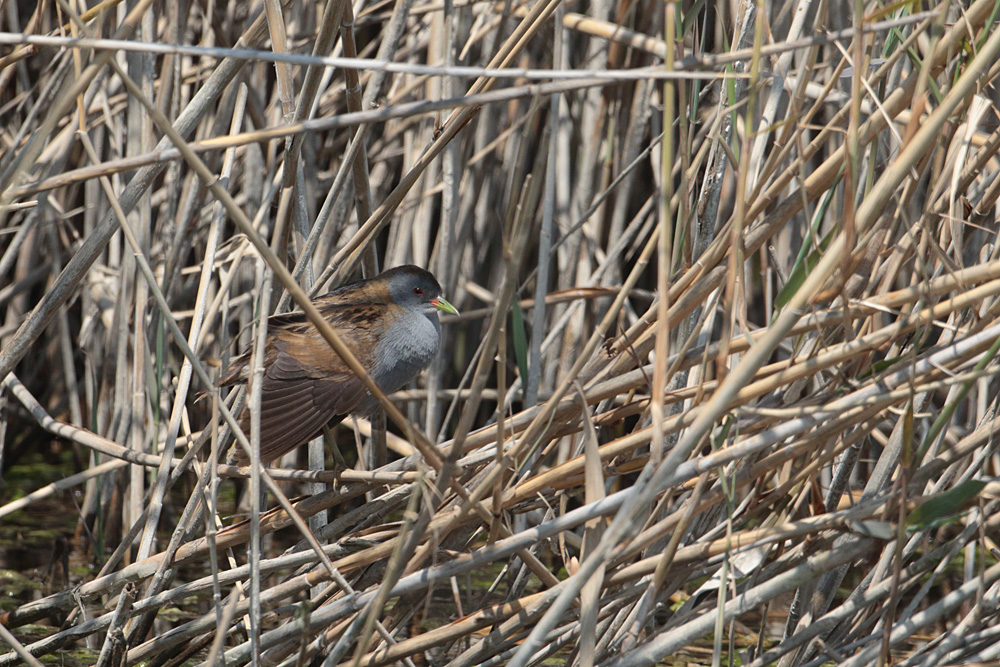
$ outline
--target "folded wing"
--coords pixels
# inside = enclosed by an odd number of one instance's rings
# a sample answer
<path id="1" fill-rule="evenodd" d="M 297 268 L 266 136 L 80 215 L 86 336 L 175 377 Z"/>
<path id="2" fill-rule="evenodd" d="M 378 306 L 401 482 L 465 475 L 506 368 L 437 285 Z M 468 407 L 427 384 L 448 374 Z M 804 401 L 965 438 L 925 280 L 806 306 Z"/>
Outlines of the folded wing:
<path id="1" fill-rule="evenodd" d="M 313 327 L 296 326 L 272 331 L 268 341 L 263 380 L 260 417 L 261 425 L 261 460 L 268 463 L 319 435 L 326 424 L 335 424 L 356 409 L 368 393 L 361 380 L 353 374 Z M 344 342 L 357 354 L 361 349 L 351 327 L 338 328 Z M 236 463 L 245 466 L 250 461 L 241 448 L 237 448 Z M 249 412 L 245 409 L 241 417 L 241 427 L 249 434 Z M 361 358 L 362 365 L 367 366 L 366 360 Z"/>

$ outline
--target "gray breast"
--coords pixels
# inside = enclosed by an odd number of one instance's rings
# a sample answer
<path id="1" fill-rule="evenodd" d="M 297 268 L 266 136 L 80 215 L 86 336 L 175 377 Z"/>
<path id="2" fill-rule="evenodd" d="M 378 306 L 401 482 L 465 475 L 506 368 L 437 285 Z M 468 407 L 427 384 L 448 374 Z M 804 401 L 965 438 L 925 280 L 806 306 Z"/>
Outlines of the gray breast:
<path id="1" fill-rule="evenodd" d="M 438 351 L 440 325 L 436 314 L 427 315 L 417 312 L 397 319 L 388 329 L 379 343 L 372 374 L 373 378 L 382 390 L 387 393 L 396 391 L 412 380 L 417 374 L 429 365 Z"/>

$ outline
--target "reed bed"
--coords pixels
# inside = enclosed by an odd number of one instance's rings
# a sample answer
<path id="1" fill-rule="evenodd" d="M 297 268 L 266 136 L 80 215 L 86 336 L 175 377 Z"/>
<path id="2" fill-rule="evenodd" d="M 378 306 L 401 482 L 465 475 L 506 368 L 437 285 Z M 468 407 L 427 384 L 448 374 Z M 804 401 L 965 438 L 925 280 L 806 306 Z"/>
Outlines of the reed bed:
<path id="1" fill-rule="evenodd" d="M 997 243 L 999 3 L 732 2 L 343 2 L 78 2 L 0 2 L 0 374 L 5 491 L 0 524 L 34 516 L 60 527 L 67 565 L 58 577 L 39 563 L 21 570 L 38 584 L 3 608 L 0 665 L 32 664 L 84 648 L 82 664 L 426 665 L 881 664 L 995 664 L 1000 659 L 997 453 L 1000 256 Z M 269 468 L 228 465 L 238 398 L 215 388 L 222 366 L 262 334 L 261 322 L 345 281 L 406 262 L 431 268 L 462 315 L 443 319 L 443 352 L 416 384 L 391 397 L 390 417 L 345 423 L 318 442 Z M 55 481 L 13 480 L 12 471 L 40 461 L 59 465 Z"/>

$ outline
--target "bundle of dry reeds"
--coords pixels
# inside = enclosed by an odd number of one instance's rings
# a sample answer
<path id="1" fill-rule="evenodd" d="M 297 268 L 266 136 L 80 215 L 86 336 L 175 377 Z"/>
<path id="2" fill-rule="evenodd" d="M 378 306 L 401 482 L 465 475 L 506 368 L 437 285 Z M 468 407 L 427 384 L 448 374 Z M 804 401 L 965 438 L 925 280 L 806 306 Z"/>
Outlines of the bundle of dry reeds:
<path id="1" fill-rule="evenodd" d="M 41 527 L 62 551 L 17 566 L 31 584 L 8 590 L 0 622 L 1 666 L 72 651 L 81 664 L 450 665 L 865 664 L 998 664 L 1000 581 L 996 536 L 1000 252 L 998 248 L 1000 3 L 690 2 L 324 2 L 22 2 L 0 2 L 0 429 L 5 485 L 0 540 Z M 403 416 L 346 423 L 328 435 L 325 471 L 321 442 L 265 470 L 226 465 L 237 406 L 214 385 L 229 357 L 265 334 L 260 323 L 354 277 L 406 262 L 429 267 L 463 315 L 444 319 L 442 354 L 414 386 L 391 397 Z"/>

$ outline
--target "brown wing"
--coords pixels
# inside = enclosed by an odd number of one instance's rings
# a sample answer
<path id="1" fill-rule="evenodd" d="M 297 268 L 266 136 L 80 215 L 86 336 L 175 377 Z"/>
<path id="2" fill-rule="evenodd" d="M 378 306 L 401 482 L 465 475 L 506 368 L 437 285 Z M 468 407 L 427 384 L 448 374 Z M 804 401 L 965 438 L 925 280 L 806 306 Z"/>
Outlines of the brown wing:
<path id="1" fill-rule="evenodd" d="M 261 413 L 261 458 L 264 463 L 275 459 L 317 436 L 325 424 L 338 421 L 358 407 L 367 394 L 364 384 L 347 368 L 325 340 L 311 326 L 276 329 L 269 337 L 262 388 Z M 364 346 L 359 346 L 355 329 L 338 326 L 338 332 L 355 353 L 361 355 Z M 240 465 L 246 465 L 250 460 L 239 447 L 235 460 Z M 249 412 L 244 410 L 240 425 L 249 433 Z M 363 365 L 370 366 L 369 359 L 359 358 Z"/>

